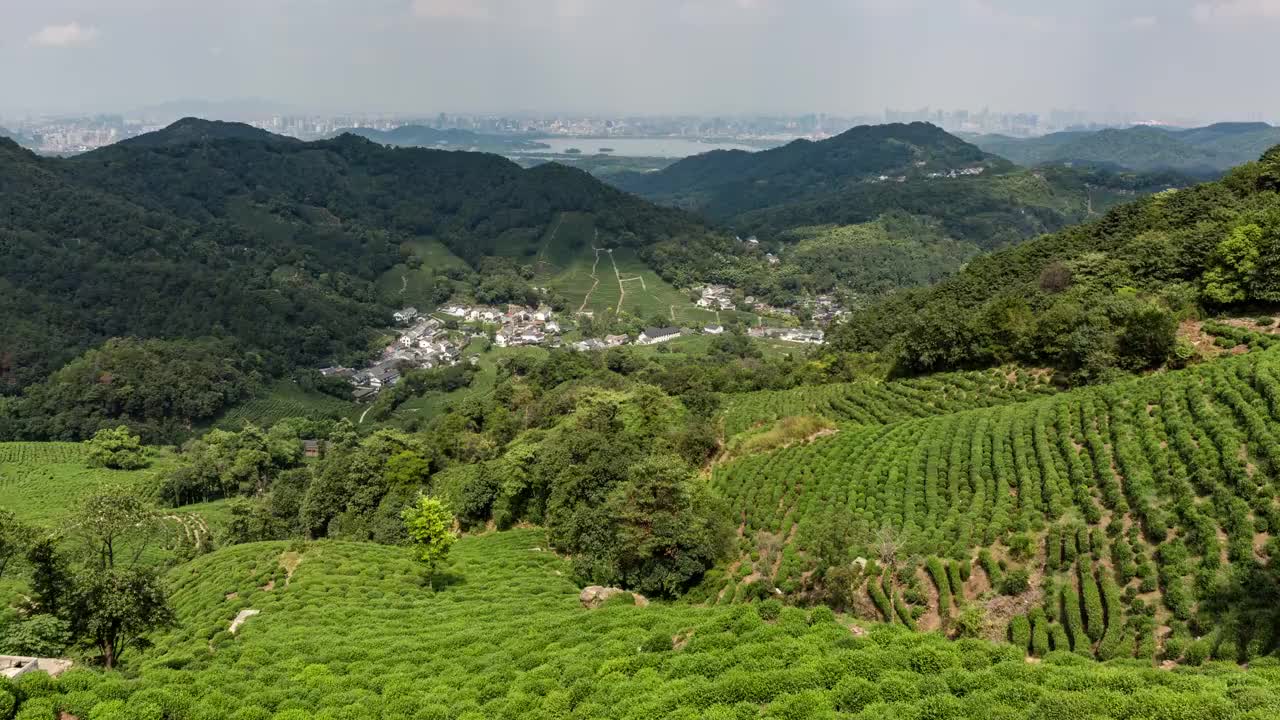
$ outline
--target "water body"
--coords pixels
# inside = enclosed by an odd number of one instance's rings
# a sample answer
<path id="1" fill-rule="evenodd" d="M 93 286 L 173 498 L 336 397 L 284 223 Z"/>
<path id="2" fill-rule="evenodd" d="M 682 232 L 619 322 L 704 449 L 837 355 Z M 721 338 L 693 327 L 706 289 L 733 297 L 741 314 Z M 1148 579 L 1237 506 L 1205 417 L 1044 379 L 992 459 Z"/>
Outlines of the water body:
<path id="1" fill-rule="evenodd" d="M 535 140 L 551 147 L 530 152 L 545 154 L 564 154 L 571 149 L 579 149 L 584 156 L 599 154 L 602 148 L 611 148 L 610 155 L 626 157 L 651 157 L 682 158 L 719 149 L 734 149 L 754 151 L 762 148 L 748 145 L 725 142 L 711 142 L 682 138 L 622 138 L 542 137 Z"/>

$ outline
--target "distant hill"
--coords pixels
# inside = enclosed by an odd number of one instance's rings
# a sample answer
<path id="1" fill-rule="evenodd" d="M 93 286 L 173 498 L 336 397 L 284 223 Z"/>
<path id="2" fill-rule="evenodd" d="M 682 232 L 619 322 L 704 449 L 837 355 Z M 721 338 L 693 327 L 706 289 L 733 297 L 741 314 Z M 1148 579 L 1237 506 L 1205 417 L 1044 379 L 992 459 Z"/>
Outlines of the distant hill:
<path id="1" fill-rule="evenodd" d="M 386 145 L 494 152 L 546 149 L 548 145 L 525 138 L 492 134 L 483 134 L 461 129 L 439 129 L 418 125 L 408 125 L 384 131 L 370 128 L 349 128 L 338 131 L 337 135 L 349 133 Z"/>
<path id="2" fill-rule="evenodd" d="M 0 138 L 9 138 L 19 145 L 26 147 L 33 147 L 38 144 L 37 138 L 0 126 Z"/>
<path id="3" fill-rule="evenodd" d="M 687 208 L 721 221 L 749 212 L 844 189 L 880 176 L 917 175 L 963 168 L 982 168 L 984 172 L 1009 169 L 1009 163 L 955 137 L 928 123 L 859 126 L 824 141 L 798 140 L 781 147 L 758 152 L 719 150 L 687 158 L 655 173 L 620 175 L 612 180 L 618 186 L 658 202 Z"/>
<path id="4" fill-rule="evenodd" d="M 290 138 L 276 135 L 243 123 L 185 117 L 173 123 L 161 130 L 126 139 L 116 143 L 115 147 L 136 148 L 155 148 L 230 140 L 250 140 L 262 142 L 279 143 L 301 142 Z"/>
<path id="5" fill-rule="evenodd" d="M 857 313 L 834 334 L 835 346 L 860 351 L 891 349 L 901 371 L 913 373 L 996 364 L 1011 361 L 1053 367 L 1087 382 L 1106 378 L 1107 367 L 1125 354 L 1144 351 L 1133 339 L 1161 323 L 1176 325 L 1173 315 L 1205 307 L 1211 309 L 1250 308 L 1269 315 L 1280 301 L 1280 147 L 1276 146 L 1257 161 L 1232 170 L 1222 180 L 1180 190 L 1163 192 L 1116 207 L 1097 221 L 1075 226 L 974 260 L 960 272 L 930 288 L 894 294 Z M 1141 369 L 1142 358 L 1129 359 L 1131 369 Z"/>
<path id="6" fill-rule="evenodd" d="M 1181 130 L 1142 126 L 1123 129 L 1062 132 L 1035 138 L 1015 138 L 999 135 L 979 135 L 969 138 L 976 146 L 1024 166 L 1063 162 L 1105 163 L 1129 170 L 1146 171 L 1170 169 L 1201 174 L 1215 174 L 1257 158 L 1270 147 L 1280 142 L 1280 129 L 1264 123 L 1221 123 L 1200 128 Z"/>
<path id="7" fill-rule="evenodd" d="M 657 173 L 615 175 L 605 179 L 655 202 L 690 209 L 737 232 L 787 244 L 801 237 L 814 237 L 813 228 L 881 223 L 878 228 L 839 233 L 866 248 L 866 238 L 875 237 L 876 273 L 869 283 L 854 283 L 856 292 L 874 292 L 937 278 L 957 268 L 968 257 L 1062 228 L 1139 194 L 1189 184 L 1193 179 L 1170 173 L 1148 176 L 1093 167 L 1075 168 L 1053 167 L 1028 171 L 926 123 L 861 126 L 821 142 L 798 141 L 763 152 L 716 151 L 684 159 Z M 884 227 L 932 228 L 924 235 L 884 235 Z M 915 222 L 879 222 L 887 216 L 914 215 Z M 804 288 L 827 284 L 816 279 L 801 281 Z M 756 294 L 779 295 L 780 286 Z M 783 252 L 783 275 L 790 256 Z"/>
<path id="8" fill-rule="evenodd" d="M 414 238 L 434 238 L 476 268 L 489 256 L 521 257 L 536 250 L 552 220 L 565 211 L 592 212 L 600 244 L 632 247 L 655 267 L 717 262 L 701 243 L 730 243 L 682 212 L 659 208 L 599 182 L 586 173 L 551 163 L 528 171 L 496 155 L 388 147 L 351 135 L 310 143 L 274 135 L 245 125 L 187 118 L 164 129 L 71 158 L 41 158 L 6 139 L 0 145 L 0 394 L 21 390 L 108 337 L 195 338 L 209 335 L 232 339 L 242 351 L 259 353 L 269 373 L 332 362 L 355 362 L 375 345 L 374 329 L 389 322 L 391 308 L 383 305 L 374 284 L 385 271 L 403 261 Z M 659 250 L 667 245 L 682 249 L 673 260 Z"/>

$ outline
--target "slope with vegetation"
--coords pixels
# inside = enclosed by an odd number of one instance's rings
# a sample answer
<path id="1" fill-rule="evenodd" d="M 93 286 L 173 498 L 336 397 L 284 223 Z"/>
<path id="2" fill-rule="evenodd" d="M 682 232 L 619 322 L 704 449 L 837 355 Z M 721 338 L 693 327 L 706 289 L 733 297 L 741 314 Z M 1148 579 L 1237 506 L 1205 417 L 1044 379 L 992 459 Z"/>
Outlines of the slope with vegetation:
<path id="1" fill-rule="evenodd" d="M 0 436 L 73 439 L 122 419 L 155 440 L 176 438 L 172 428 L 204 423 L 245 394 L 242 384 L 218 397 L 202 394 L 197 406 L 171 412 L 163 400 L 122 408 L 50 375 L 69 363 L 96 368 L 94 354 L 120 354 L 110 338 L 146 338 L 146 351 L 182 357 L 209 350 L 213 363 L 172 367 L 193 382 L 217 384 L 231 374 L 283 377 L 301 368 L 358 363 L 373 350 L 393 308 L 409 299 L 440 303 L 454 295 L 495 303 L 531 300 L 528 269 L 553 221 L 566 211 L 591 213 L 597 247 L 628 247 L 665 277 L 687 283 L 706 269 L 735 263 L 732 243 L 681 212 L 658 208 L 602 184 L 587 174 L 552 164 L 526 171 L 497 156 L 382 146 L 351 135 L 309 144 L 241 125 L 186 119 L 164 129 L 69 159 L 42 158 L 0 139 L 0 393 L 56 397 L 66 413 L 74 403 L 105 410 L 100 423 L 94 411 L 48 424 L 41 396 L 0 404 Z M 98 370 L 102 394 L 113 394 L 114 381 Z M 142 379 L 141 392 L 150 393 L 153 379 Z"/>
<path id="2" fill-rule="evenodd" d="M 779 267 L 741 266 L 731 268 L 730 284 L 780 305 L 792 303 L 797 293 L 841 289 L 863 295 L 876 295 L 899 288 L 926 285 L 954 272 L 974 256 L 1085 220 L 1133 196 L 1190 184 L 1191 178 L 1175 173 L 1125 173 L 1094 167 L 1073 168 L 1058 166 L 1022 170 L 929 124 L 863 126 L 821 142 L 800 141 L 761 153 L 715 152 L 687 158 L 658 173 L 611 176 L 610 182 L 659 203 L 687 208 L 731 227 L 742 236 L 756 235 L 781 258 Z"/>
<path id="3" fill-rule="evenodd" d="M 563 562 L 543 549 L 538 532 L 514 531 L 462 539 L 430 585 L 404 549 L 352 543 L 258 543 L 217 551 L 170 572 L 178 628 L 161 636 L 130 678 L 75 669 L 53 682 L 36 674 L 17 683 L 20 720 L 53 717 L 57 711 L 90 718 L 335 718 L 395 717 L 432 718 L 954 718 L 1099 717 L 1252 720 L 1268 717 L 1280 708 L 1280 676 L 1265 662 L 1247 672 L 1225 665 L 1168 672 L 1127 666 L 1104 666 L 1059 653 L 1030 666 L 1014 648 L 973 640 L 956 643 L 883 625 L 853 634 L 828 611 L 780 607 L 774 601 L 753 607 L 706 608 L 661 604 L 638 608 L 626 594 L 593 611 L 581 607 Z M 259 611 L 231 632 L 232 619 L 246 610 Z"/>
<path id="4" fill-rule="evenodd" d="M 1015 138 L 999 135 L 976 135 L 966 138 L 982 149 L 1026 166 L 1068 162 L 1096 163 L 1138 171 L 1176 170 L 1203 175 L 1216 175 L 1233 167 L 1253 160 L 1280 141 L 1280 129 L 1264 123 L 1219 123 L 1214 125 L 1186 130 L 1144 126 L 1094 131 L 1067 131 L 1034 138 Z"/>
<path id="5" fill-rule="evenodd" d="M 852 608 L 851 586 L 880 603 L 891 597 L 898 610 L 881 607 L 882 619 L 912 624 L 931 613 L 933 626 L 954 629 L 963 604 L 977 602 L 983 587 L 1026 599 L 1033 627 L 1041 623 L 1056 649 L 1114 657 L 1199 661 L 1208 656 L 1242 663 L 1280 648 L 1275 628 L 1275 528 L 1280 527 L 1276 485 L 1280 475 L 1280 354 L 1261 350 L 1189 369 L 1020 403 L 886 424 L 843 427 L 837 436 L 765 455 L 746 457 L 716 469 L 713 484 L 738 519 L 743 566 L 758 569 L 746 585 L 734 587 L 734 578 L 710 576 L 705 591 L 720 597 L 768 596 L 774 588 Z M 958 564 L 961 582 L 938 570 L 925 580 L 923 557 Z M 873 560 L 862 566 L 849 564 L 856 555 Z M 1016 638 L 1027 652 L 1047 652 Z"/>
<path id="6" fill-rule="evenodd" d="M 895 294 L 856 313 L 832 335 L 837 348 L 882 351 L 892 357 L 901 372 L 916 373 L 1013 361 L 1055 368 L 1075 380 L 1103 380 L 1117 368 L 1135 370 L 1158 366 L 1171 356 L 1187 358 L 1191 349 L 1174 341 L 1177 321 L 1204 308 L 1229 310 L 1279 302 L 1275 244 L 1280 241 L 1280 148 L 1268 152 L 1260 161 L 1240 167 L 1220 181 L 1151 196 L 1114 209 L 1101 219 L 974 260 L 961 272 L 931 288 Z"/>

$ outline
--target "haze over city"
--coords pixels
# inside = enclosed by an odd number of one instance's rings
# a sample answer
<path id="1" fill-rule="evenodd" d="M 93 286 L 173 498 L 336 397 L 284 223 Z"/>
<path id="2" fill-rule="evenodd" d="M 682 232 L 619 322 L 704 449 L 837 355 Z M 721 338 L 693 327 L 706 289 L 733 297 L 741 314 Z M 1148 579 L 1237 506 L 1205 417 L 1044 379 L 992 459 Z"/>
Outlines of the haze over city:
<path id="1" fill-rule="evenodd" d="M 1280 118 L 1280 96 L 1259 91 L 1273 83 L 1271 50 L 1280 27 L 1280 0 L 1025 0 L 798 0 L 657 0 L 640 3 L 611 0 L 216 0 L 6 0 L 0 35 L 0 64 L 9 69 L 0 116 L 47 113 L 121 112 L 176 99 L 264 98 L 297 112 L 560 112 L 634 114 L 828 113 L 854 115 L 896 107 L 996 108 L 1006 111 L 1046 110 L 1133 111 L 1159 121 Z"/>

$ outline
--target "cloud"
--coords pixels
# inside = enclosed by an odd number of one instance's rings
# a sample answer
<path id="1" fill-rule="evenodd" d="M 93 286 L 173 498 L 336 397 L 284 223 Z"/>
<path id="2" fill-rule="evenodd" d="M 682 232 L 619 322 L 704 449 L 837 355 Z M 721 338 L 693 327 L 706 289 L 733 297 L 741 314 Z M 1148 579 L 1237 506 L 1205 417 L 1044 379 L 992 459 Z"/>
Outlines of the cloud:
<path id="1" fill-rule="evenodd" d="M 1280 19 L 1280 0 L 1206 0 L 1196 4 L 1192 10 L 1192 17 L 1200 23 L 1227 22 L 1254 19 Z"/>
<path id="2" fill-rule="evenodd" d="M 966 0 L 961 6 L 969 16 L 986 24 L 1004 26 L 1019 30 L 1030 31 L 1041 31 L 1051 29 L 1055 24 L 1052 18 L 1043 16 L 1019 14 L 1008 10 L 988 0 Z"/>
<path id="3" fill-rule="evenodd" d="M 1155 16 L 1139 16 L 1129 19 L 1129 26 L 1140 29 L 1145 29 L 1155 27 L 1159 22 Z"/>
<path id="4" fill-rule="evenodd" d="M 80 25 L 77 21 L 62 25 L 49 25 L 41 29 L 29 38 L 29 43 L 36 46 L 45 47 L 78 47 L 90 44 L 99 35 L 99 31 L 93 27 Z"/>
<path id="5" fill-rule="evenodd" d="M 493 13 L 483 0 L 413 0 L 411 8 L 414 15 L 419 18 L 430 19 L 485 21 L 493 19 Z"/>
<path id="6" fill-rule="evenodd" d="M 774 14 L 776 10 L 773 0 L 687 0 L 678 7 L 677 15 L 680 20 L 686 23 L 700 25 L 718 25 L 728 23 L 760 23 Z"/>

